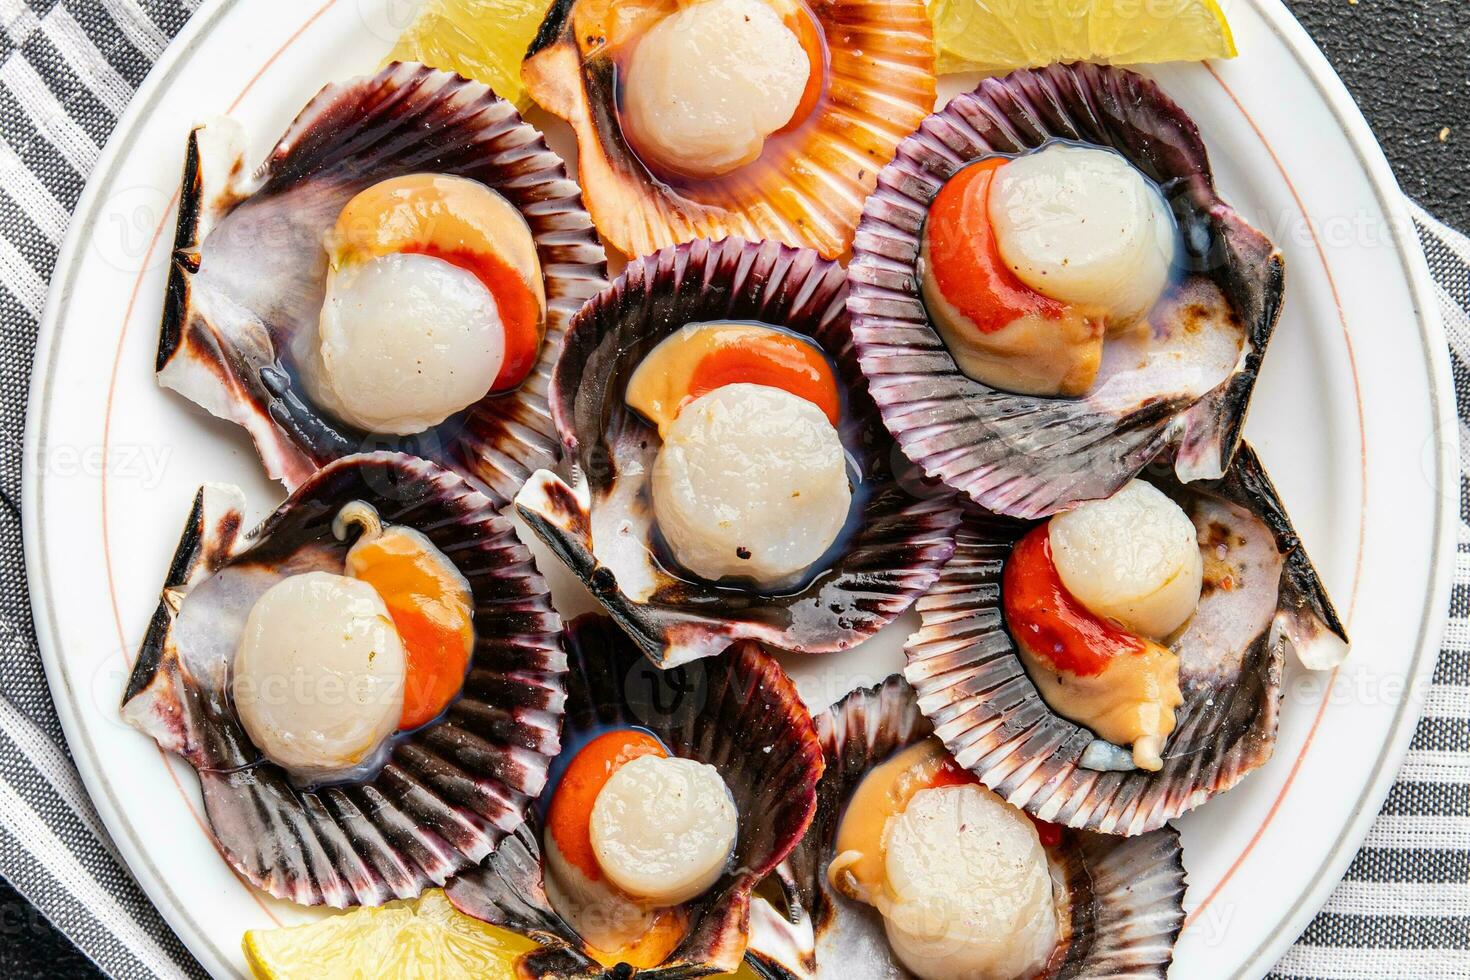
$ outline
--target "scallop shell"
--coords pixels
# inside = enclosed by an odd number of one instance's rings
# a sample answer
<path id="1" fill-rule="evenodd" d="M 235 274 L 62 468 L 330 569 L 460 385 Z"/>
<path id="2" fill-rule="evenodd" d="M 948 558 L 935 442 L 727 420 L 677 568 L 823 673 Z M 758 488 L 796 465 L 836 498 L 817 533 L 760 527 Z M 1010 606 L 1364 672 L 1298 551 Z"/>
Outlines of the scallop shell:
<path id="1" fill-rule="evenodd" d="M 483 84 L 414 64 L 392 64 L 377 74 L 326 87 L 304 108 L 253 176 L 244 171 L 244 131 L 229 118 L 198 125 L 189 135 L 175 240 L 156 362 L 158 382 L 249 431 L 268 473 L 291 489 L 327 461 L 369 449 L 401 450 L 437 460 L 509 499 L 531 471 L 555 461 L 556 442 L 545 400 L 550 371 L 571 313 L 607 283 L 605 256 L 573 180 L 539 133 Z M 426 171 L 469 177 L 492 187 L 520 210 L 531 228 L 543 270 L 547 303 L 547 333 L 538 365 L 517 390 L 487 398 L 433 428 L 408 438 L 360 433 L 331 419 L 313 405 L 293 374 L 291 338 L 315 324 L 322 304 L 326 267 L 324 235 L 352 195 L 386 178 Z"/>
<path id="2" fill-rule="evenodd" d="M 931 735 L 931 726 L 918 710 L 913 689 L 897 674 L 876 687 L 854 691 L 814 720 L 827 765 L 818 789 L 817 815 L 806 837 L 778 871 L 779 893 L 758 901 L 752 910 L 753 932 L 746 960 L 767 980 L 816 980 L 826 977 L 860 980 L 910 976 L 889 954 L 881 918 L 876 911 L 830 890 L 826 875 L 843 809 L 866 773 L 898 751 Z M 1104 977 L 1165 978 L 1184 919 L 1185 875 L 1178 832 L 1167 827 L 1139 837 L 1121 838 L 1068 830 L 1049 855 L 1069 888 L 1069 920 L 1063 923 L 1063 937 L 1042 978 Z"/>
<path id="3" fill-rule="evenodd" d="M 557 753 L 564 696 L 560 620 L 551 607 L 545 583 L 494 500 L 435 463 L 398 454 L 378 453 L 340 459 L 315 472 L 256 530 L 243 534 L 243 495 L 233 487 L 206 484 L 197 496 L 123 699 L 122 716 L 167 750 L 183 756 L 198 772 L 207 817 L 221 853 L 241 876 L 273 895 L 296 902 L 346 907 L 409 898 L 480 862 L 520 826 L 546 781 L 549 761 Z M 341 505 L 356 499 L 374 505 L 385 521 L 420 529 L 469 581 L 474 601 L 475 648 L 463 692 L 441 718 L 400 739 L 377 775 L 364 781 L 304 791 L 294 787 L 280 768 L 262 759 L 234 715 L 229 696 L 229 668 L 246 613 L 260 593 L 286 575 L 317 569 L 340 570 L 347 545 L 332 536 L 332 517 Z"/>
<path id="4" fill-rule="evenodd" d="M 825 33 L 829 62 L 827 91 L 808 124 L 789 138 L 773 137 L 758 160 L 724 177 L 672 186 L 649 171 L 626 141 L 618 117 L 616 64 L 604 45 L 606 30 L 575 31 L 574 19 L 585 10 L 593 17 L 601 8 L 616 9 L 620 19 L 675 11 L 677 0 L 642 0 L 612 5 L 603 0 L 556 0 L 528 53 L 521 75 L 537 104 L 570 123 L 577 137 L 579 178 L 596 225 L 609 243 L 631 257 L 694 239 L 733 236 L 781 241 L 835 258 L 847 250 L 866 197 L 872 192 L 877 171 L 892 159 L 894 149 L 932 110 L 936 96 L 932 28 L 922 0 L 822 0 L 807 7 Z"/>
<path id="5" fill-rule="evenodd" d="M 1270 757 L 1276 740 L 1286 645 L 1309 667 L 1334 667 L 1347 652 L 1345 630 L 1253 449 L 1244 443 L 1224 479 L 1182 485 L 1164 468 L 1147 478 L 1183 506 L 1231 579 L 1206 569 L 1206 586 L 1194 619 L 1170 645 L 1180 659 L 1180 684 L 1184 697 L 1160 772 L 1092 770 L 1081 765 L 1088 746 L 1108 747 L 1086 729 L 1053 713 L 1037 693 L 1004 626 L 1000 589 L 1003 564 L 1026 525 L 974 512 L 965 516 L 955 554 L 934 590 L 918 603 L 923 628 L 908 640 L 906 676 L 918 692 L 920 706 L 958 762 L 1015 805 L 1044 820 L 1108 834 L 1131 835 L 1148 832 L 1231 787 Z"/>
<path id="6" fill-rule="evenodd" d="M 597 614 L 576 619 L 566 630 L 569 665 L 567 712 L 568 744 L 578 744 L 579 734 L 632 725 L 652 732 L 673 754 L 715 766 L 728 784 L 740 817 L 732 868 L 702 897 L 693 901 L 690 933 L 661 966 L 637 972 L 639 976 L 672 980 L 735 971 L 745 950 L 751 892 L 798 844 L 816 812 L 816 788 L 824 763 L 810 715 L 781 667 L 755 643 L 742 643 L 719 658 L 663 672 L 649 663 L 614 622 Z M 604 973 L 588 957 L 581 939 L 552 909 L 544 891 L 538 833 L 527 827 L 481 869 L 458 877 L 448 888 L 449 899 L 463 912 L 532 937 L 544 945 L 519 963 L 520 974 L 533 977 L 629 977 L 633 971 L 625 966 Z"/>
<path id="7" fill-rule="evenodd" d="M 852 354 L 843 302 L 845 279 L 841 267 L 808 250 L 730 239 L 682 244 L 631 263 L 615 283 L 591 301 L 575 317 L 551 383 L 552 414 L 572 468 L 570 485 L 551 472 L 536 473 L 516 499 L 518 513 L 587 586 L 649 656 L 665 667 L 716 654 L 737 639 L 755 639 L 786 651 L 823 652 L 851 647 L 899 615 L 932 585 L 951 552 L 959 511 L 954 495 L 915 479 L 880 423 Z M 762 321 L 814 338 L 835 362 L 845 397 L 841 432 L 845 446 L 861 463 L 866 502 L 841 557 L 799 592 L 772 596 L 746 594 L 673 577 L 654 558 L 652 511 L 640 497 L 659 444 L 655 430 L 624 404 L 624 389 L 633 368 L 656 344 L 686 324 L 716 320 Z"/>
<path id="8" fill-rule="evenodd" d="M 1221 477 L 1235 452 L 1259 366 L 1280 312 L 1285 268 L 1280 251 L 1221 200 L 1215 191 L 1207 153 L 1194 122 L 1152 82 L 1124 69 L 1077 63 L 1017 71 L 958 96 L 902 143 L 867 204 L 854 242 L 849 303 L 855 345 L 885 422 L 905 452 L 927 475 L 940 479 L 988 510 L 1019 517 L 1041 517 L 1085 500 L 1108 496 L 1170 445 L 1176 446 L 1176 471 L 1183 480 Z M 964 164 L 990 155 L 1018 153 L 1056 138 L 1114 148 L 1159 185 L 1178 219 L 1187 274 L 1166 322 L 1182 323 L 1203 287 L 1230 307 L 1207 315 L 1244 335 L 1242 354 L 1229 376 L 1208 391 L 1191 391 L 1183 370 L 1167 378 L 1117 376 L 1080 399 L 1039 398 L 996 391 L 963 375 L 926 317 L 915 272 L 922 223 L 940 186 Z"/>

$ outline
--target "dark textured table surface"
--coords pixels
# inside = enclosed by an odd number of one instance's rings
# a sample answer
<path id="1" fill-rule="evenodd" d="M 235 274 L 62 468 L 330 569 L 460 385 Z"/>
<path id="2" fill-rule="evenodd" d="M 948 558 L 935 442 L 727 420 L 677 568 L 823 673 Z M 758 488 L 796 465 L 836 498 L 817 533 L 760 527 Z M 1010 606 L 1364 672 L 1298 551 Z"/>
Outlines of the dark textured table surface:
<path id="1" fill-rule="evenodd" d="M 1470 4 L 1463 0 L 1285 0 L 1290 8 L 1320 45 L 1353 94 L 1379 138 L 1405 192 L 1438 217 L 1461 230 L 1470 231 Z M 17 894 L 0 882 L 0 978 L 76 978 L 101 976 L 98 971 Z M 1232 0 L 1221 0 L 1228 14 Z"/>

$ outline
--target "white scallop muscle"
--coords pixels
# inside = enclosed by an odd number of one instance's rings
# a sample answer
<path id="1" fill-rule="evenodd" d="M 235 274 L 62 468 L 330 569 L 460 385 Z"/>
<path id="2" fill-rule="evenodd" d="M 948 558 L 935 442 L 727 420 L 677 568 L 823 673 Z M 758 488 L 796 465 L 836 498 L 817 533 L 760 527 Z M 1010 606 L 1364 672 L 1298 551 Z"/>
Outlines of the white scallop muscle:
<path id="1" fill-rule="evenodd" d="M 820 558 L 835 540 L 846 520 L 851 500 L 845 453 L 837 432 L 821 409 L 808 400 L 774 387 L 742 383 L 721 386 L 684 406 L 671 426 L 653 467 L 652 494 L 658 525 L 678 561 L 694 573 L 713 580 L 735 575 L 772 587 L 791 581 Z"/>
<path id="2" fill-rule="evenodd" d="M 367 582 L 316 570 L 284 578 L 263 593 L 248 613 L 233 665 L 232 695 L 237 713 L 253 744 L 272 760 L 302 779 L 324 779 L 364 762 L 398 726 L 403 706 L 406 661 L 403 643 L 378 592 Z"/>
<path id="3" fill-rule="evenodd" d="M 788 123 L 800 102 L 812 67 L 800 42 L 770 6 L 757 0 L 703 0 L 687 5 L 656 23 L 639 41 L 629 61 L 623 93 L 622 111 L 639 150 L 652 156 L 655 163 L 689 176 L 710 177 L 729 172 L 756 159 L 767 138 Z"/>
<path id="4" fill-rule="evenodd" d="M 1174 501 L 1146 481 L 1132 480 L 1108 499 L 1084 503 L 1071 511 L 1052 518 L 1048 532 L 1053 562 L 1065 588 L 1095 615 L 1114 620 L 1135 633 L 1158 641 L 1170 635 L 1196 611 L 1202 589 L 1203 565 L 1195 524 Z"/>
<path id="5" fill-rule="evenodd" d="M 1119 154 L 1100 148 L 1053 144 L 1010 161 L 997 172 L 989 200 L 989 211 L 1001 257 L 1024 283 L 1045 296 L 1101 311 L 1111 325 L 1133 322 L 1148 312 L 1168 284 L 1175 248 L 1174 223 L 1157 189 Z"/>
<path id="6" fill-rule="evenodd" d="M 415 253 L 390 253 L 330 272 L 319 324 L 319 350 L 307 363 L 306 382 L 314 397 L 343 421 L 371 433 L 408 434 L 426 430 L 483 398 L 496 380 L 505 356 L 504 328 L 492 294 L 474 274 L 439 258 Z"/>
<path id="7" fill-rule="evenodd" d="M 1035 976 L 1058 942 L 1058 923 L 1048 862 L 1032 822 L 983 786 L 968 784 L 922 790 L 887 824 L 883 892 L 878 899 L 890 945 L 902 964 L 923 980 L 992 980 Z"/>
<path id="8" fill-rule="evenodd" d="M 597 862 L 610 881 L 630 895 L 651 904 L 666 906 L 692 900 L 713 885 L 725 868 L 737 837 L 737 812 L 726 785 L 716 769 L 704 763 L 677 757 L 642 756 L 626 763 L 614 772 L 595 799 L 589 823 L 590 838 Z"/>

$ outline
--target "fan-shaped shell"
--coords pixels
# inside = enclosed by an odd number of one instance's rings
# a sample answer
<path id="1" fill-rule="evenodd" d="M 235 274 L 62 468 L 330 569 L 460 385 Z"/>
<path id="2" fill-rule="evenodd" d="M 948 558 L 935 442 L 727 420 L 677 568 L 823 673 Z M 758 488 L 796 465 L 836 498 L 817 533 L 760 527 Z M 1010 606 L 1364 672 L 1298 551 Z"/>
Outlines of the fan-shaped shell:
<path id="1" fill-rule="evenodd" d="M 623 275 L 576 314 L 552 381 L 552 412 L 572 469 L 570 485 L 548 471 L 536 474 L 516 499 L 518 511 L 656 663 L 674 665 L 717 653 L 739 638 L 755 639 L 787 651 L 822 652 L 851 647 L 896 617 L 934 582 L 938 568 L 949 556 L 959 508 L 952 493 L 901 479 L 910 475 L 875 413 L 852 354 L 843 301 L 845 281 L 841 267 L 808 250 L 729 239 L 716 243 L 697 240 L 630 263 Z M 846 450 L 859 459 L 866 501 L 841 556 L 799 592 L 768 596 L 740 593 L 672 576 L 654 559 L 652 508 L 639 500 L 659 444 L 656 431 L 624 404 L 624 393 L 630 373 L 655 345 L 686 324 L 718 320 L 761 321 L 812 337 L 835 362 L 845 399 L 840 430 Z"/>
<path id="2" fill-rule="evenodd" d="M 932 28 L 922 0 L 815 0 L 807 6 L 824 33 L 829 62 L 826 92 L 807 123 L 792 133 L 769 140 L 760 159 L 723 177 L 674 184 L 658 177 L 638 158 L 622 131 L 618 111 L 617 65 L 605 42 L 610 33 L 604 21 L 661 16 L 679 8 L 675 0 L 641 0 L 617 5 L 604 0 L 555 0 L 521 71 L 528 90 L 539 105 L 570 123 L 577 137 L 579 178 L 592 216 L 607 242 L 631 257 L 694 239 L 733 236 L 781 241 L 835 258 L 845 252 L 876 174 L 893 156 L 894 147 L 932 110 L 936 95 Z"/>
<path id="3" fill-rule="evenodd" d="M 1170 445 L 1176 447 L 1176 469 L 1181 479 L 1219 478 L 1235 453 L 1258 368 L 1277 319 L 1283 295 L 1284 265 L 1279 251 L 1216 194 L 1205 146 L 1193 121 L 1152 82 L 1124 69 L 1077 63 L 1023 71 L 984 81 L 973 92 L 957 96 L 902 143 L 868 201 L 854 241 L 849 302 L 855 345 L 883 419 L 903 450 L 929 476 L 940 479 L 989 511 L 1032 518 L 1112 493 Z M 1122 372 L 1076 400 L 1001 393 L 963 375 L 927 318 L 916 273 L 922 226 L 931 203 L 945 181 L 966 163 L 989 156 L 1020 153 L 1055 138 L 1114 148 L 1160 187 L 1179 221 L 1186 274 L 1163 318 L 1186 329 L 1188 316 L 1208 315 L 1242 337 L 1242 350 L 1233 372 L 1211 388 L 1189 383 L 1184 373 Z M 1194 300 L 1201 289 L 1229 308 L 1213 310 Z"/>
<path id="4" fill-rule="evenodd" d="M 918 709 L 912 688 L 897 675 L 875 687 L 854 691 L 814 720 L 827 766 L 818 787 L 817 814 L 805 838 L 778 871 L 781 893 L 773 903 L 763 898 L 752 909 L 753 932 L 747 960 L 767 980 L 872 980 L 910 975 L 890 956 L 878 912 L 832 891 L 826 878 L 843 809 L 867 772 L 902 749 L 932 735 L 931 726 Z M 1140 837 L 1125 839 L 1069 830 L 1049 855 L 1068 890 L 1062 939 L 1042 978 L 1104 977 L 1165 978 L 1182 925 L 1185 880 L 1179 836 L 1171 826 Z"/>
<path id="5" fill-rule="evenodd" d="M 551 607 L 545 583 L 494 500 L 434 463 L 398 454 L 378 453 L 340 459 L 315 472 L 257 530 L 243 533 L 243 497 L 234 487 L 206 485 L 195 501 L 121 706 L 125 719 L 198 769 L 205 810 L 221 852 L 241 876 L 278 898 L 343 907 L 409 898 L 480 862 L 523 824 L 531 804 L 545 784 L 549 760 L 557 753 L 564 696 L 560 619 Z M 370 779 L 303 792 L 253 747 L 230 706 L 229 671 L 246 611 L 263 591 L 287 574 L 317 569 L 340 570 L 347 545 L 333 537 L 332 518 L 342 505 L 355 499 L 370 503 L 387 522 L 416 528 L 453 562 L 472 588 L 475 644 L 464 691 L 441 718 L 398 740 L 382 769 Z"/>
<path id="6" fill-rule="evenodd" d="M 196 127 L 189 136 L 176 235 L 156 362 L 158 382 L 248 430 L 270 475 L 293 488 L 324 462 L 367 449 L 401 450 L 435 459 L 509 499 L 532 471 L 556 460 L 556 440 L 545 401 L 549 374 L 571 313 L 606 283 L 605 254 L 561 158 L 548 149 L 541 134 L 483 84 L 419 65 L 394 63 L 375 75 L 327 86 L 307 104 L 255 174 L 245 172 L 243 134 L 237 123 L 221 118 Z M 537 247 L 547 299 L 546 336 L 537 366 L 516 390 L 488 397 L 431 429 L 406 438 L 360 432 L 325 415 L 301 390 L 291 341 L 315 325 L 321 308 L 326 274 L 325 234 L 352 196 L 378 181 L 424 171 L 476 179 L 500 193 L 525 217 Z"/>
<path id="7" fill-rule="evenodd" d="M 1224 479 L 1180 485 L 1165 468 L 1148 478 L 1182 505 L 1222 568 L 1234 569 L 1232 583 L 1209 575 L 1194 620 L 1170 645 L 1180 659 L 1180 684 L 1185 700 L 1163 753 L 1162 771 L 1098 771 L 1082 767 L 1084 751 L 1096 740 L 1091 731 L 1053 713 L 1030 680 L 1005 626 L 1000 589 L 1004 562 L 1027 525 L 974 512 L 967 514 L 959 532 L 956 552 L 933 591 L 918 603 L 923 628 L 908 641 L 906 676 L 919 693 L 919 704 L 956 760 L 1013 804 L 1044 820 L 1109 834 L 1131 835 L 1147 832 L 1228 789 L 1270 757 L 1276 741 L 1285 647 L 1290 644 L 1308 667 L 1334 666 L 1346 652 L 1346 632 L 1253 449 L 1244 444 Z"/>
<path id="8" fill-rule="evenodd" d="M 717 767 L 729 788 L 739 813 L 739 827 L 732 866 L 706 894 L 692 902 L 690 933 L 663 964 L 638 973 L 649 978 L 687 978 L 735 971 L 745 950 L 752 891 L 794 848 L 812 820 L 823 759 L 810 716 L 785 672 L 758 644 L 743 642 L 720 657 L 663 672 L 648 662 L 614 622 L 594 614 L 576 619 L 567 629 L 568 670 L 567 743 L 578 744 L 579 734 L 617 727 L 639 727 L 654 733 L 671 753 Z M 485 867 L 457 878 L 447 890 L 451 901 L 464 912 L 533 937 L 547 947 L 522 959 L 521 973 L 534 977 L 630 977 L 634 971 L 624 965 L 605 973 L 590 960 L 581 939 L 554 911 L 545 894 L 538 833 L 528 826 L 494 856 Z"/>

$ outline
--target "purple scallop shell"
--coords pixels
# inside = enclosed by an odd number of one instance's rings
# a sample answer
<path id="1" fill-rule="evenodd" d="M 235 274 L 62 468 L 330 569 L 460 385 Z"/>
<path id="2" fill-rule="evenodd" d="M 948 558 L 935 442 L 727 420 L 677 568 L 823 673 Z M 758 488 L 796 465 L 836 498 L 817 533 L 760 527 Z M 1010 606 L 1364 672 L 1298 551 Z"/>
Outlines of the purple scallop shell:
<path id="1" fill-rule="evenodd" d="M 540 133 L 485 85 L 419 65 L 394 63 L 374 75 L 327 86 L 304 108 L 255 174 L 245 172 L 243 133 L 226 118 L 199 125 L 189 135 L 177 227 L 156 362 L 157 379 L 213 413 L 246 427 L 269 474 L 291 489 L 319 466 L 348 454 L 374 449 L 402 451 L 434 459 L 509 500 L 531 472 L 556 461 L 557 443 L 546 400 L 550 374 L 570 317 L 586 298 L 606 285 L 606 258 L 574 182 Z M 533 373 L 514 391 L 490 396 L 425 432 L 403 437 L 360 432 L 333 419 L 313 404 L 298 380 L 292 341 L 314 327 L 321 307 L 326 273 L 325 234 L 352 195 L 386 178 L 427 171 L 473 178 L 499 192 L 523 214 L 536 241 L 548 303 L 546 340 Z"/>
<path id="2" fill-rule="evenodd" d="M 932 727 L 918 710 L 913 689 L 897 674 L 878 686 L 854 691 L 814 720 L 827 767 L 817 790 L 817 814 L 808 833 L 777 873 L 780 890 L 752 906 L 753 931 L 747 960 L 766 980 L 874 980 L 911 975 L 889 955 L 881 918 L 875 910 L 835 893 L 828 885 L 826 870 L 832 858 L 840 819 L 854 791 L 868 771 L 902 749 L 932 735 Z M 1123 839 L 1068 829 L 1048 855 L 1068 891 L 1061 941 L 1040 978 L 1123 977 L 1164 980 L 1184 918 L 1185 877 L 1179 834 L 1170 826 L 1139 837 Z"/>
<path id="3" fill-rule="evenodd" d="M 918 603 L 922 626 L 906 645 L 906 676 L 918 692 L 920 705 L 951 753 L 993 790 L 1040 819 L 1107 834 L 1145 834 L 1229 788 L 1269 758 L 1275 747 L 1286 645 L 1308 666 L 1333 666 L 1346 654 L 1347 635 L 1254 450 L 1243 443 L 1227 475 L 1219 480 L 1182 484 L 1164 467 L 1144 477 L 1175 499 L 1188 513 L 1232 580 L 1216 579 L 1207 568 L 1205 587 L 1196 616 L 1169 645 L 1180 658 L 1180 685 L 1186 701 L 1176 712 L 1176 728 L 1165 747 L 1162 771 L 1100 771 L 1082 767 L 1084 751 L 1097 740 L 1089 730 L 1052 712 L 1031 682 L 1005 626 L 1001 597 L 1001 573 L 1014 542 L 1029 528 L 1026 524 L 971 511 L 960 528 L 956 552 L 933 591 Z"/>
<path id="4" fill-rule="evenodd" d="M 433 462 L 399 454 L 377 453 L 343 458 L 316 471 L 255 531 L 243 532 L 243 496 L 233 487 L 206 484 L 198 493 L 123 699 L 123 718 L 197 769 L 207 817 L 221 853 L 242 877 L 278 898 L 344 908 L 412 897 L 479 863 L 522 826 L 560 746 L 565 670 L 560 618 L 552 608 L 545 583 L 494 500 Z M 333 537 L 332 518 L 341 505 L 356 499 L 372 504 L 386 522 L 412 527 L 427 535 L 469 581 L 474 602 L 475 647 L 463 691 L 440 718 L 396 740 L 382 768 L 369 780 L 301 790 L 255 748 L 234 715 L 229 692 L 230 664 L 247 611 L 263 591 L 286 575 L 318 569 L 340 571 L 347 545 Z"/>
<path id="5" fill-rule="evenodd" d="M 1284 289 L 1284 261 L 1273 245 L 1217 196 L 1204 143 L 1193 121 L 1151 81 L 1124 69 L 1084 63 L 1020 70 L 956 97 L 902 144 L 869 198 L 854 241 L 848 306 L 859 359 L 885 423 L 903 450 L 922 470 L 992 511 L 1018 517 L 1037 517 L 1110 494 L 1171 445 L 1180 479 L 1219 478 L 1235 453 L 1259 365 L 1279 315 Z M 1150 385 L 1065 400 L 1003 393 L 964 376 L 927 319 L 916 274 L 922 224 L 939 187 L 963 165 L 984 157 L 1022 152 L 1055 138 L 1115 148 L 1160 187 L 1179 221 L 1186 277 L 1205 278 L 1220 289 L 1229 307 L 1228 322 L 1244 334 L 1244 351 L 1232 374 L 1204 394 Z"/>
<path id="6" fill-rule="evenodd" d="M 623 275 L 576 314 L 552 379 L 551 408 L 572 471 L 568 483 L 549 471 L 534 475 L 516 500 L 519 513 L 657 663 L 674 665 L 717 653 L 738 639 L 753 639 L 786 651 L 825 652 L 852 647 L 898 616 L 932 585 L 952 550 L 959 509 L 954 495 L 919 479 L 896 448 L 879 420 L 854 356 L 844 306 L 846 279 L 840 266 L 809 251 L 772 242 L 750 243 L 732 238 L 716 242 L 701 240 L 668 248 L 630 263 Z M 765 597 L 673 577 L 656 561 L 652 506 L 641 499 L 642 481 L 658 449 L 657 431 L 626 406 L 623 393 L 632 370 L 656 344 L 686 324 L 718 320 L 761 321 L 812 337 L 835 362 L 845 399 L 840 430 L 845 447 L 859 462 L 866 501 L 842 550 L 829 566 L 798 592 Z M 594 543 L 594 532 L 612 512 L 627 520 L 619 541 L 631 535 L 645 547 L 610 549 L 606 535 Z"/>
<path id="7" fill-rule="evenodd" d="M 720 656 L 664 671 L 652 665 L 611 618 L 588 614 L 567 626 L 568 657 L 567 744 L 576 745 L 590 735 L 616 727 L 637 727 L 653 732 L 674 755 L 716 766 L 727 783 L 740 816 L 732 866 L 706 894 L 690 903 L 692 926 L 687 936 L 663 964 L 640 971 L 622 965 L 604 973 L 590 958 L 580 937 L 553 909 L 544 891 L 539 835 L 533 825 L 524 828 L 481 869 L 457 877 L 447 889 L 451 901 L 466 914 L 526 934 L 544 945 L 517 964 L 520 975 L 532 977 L 642 977 L 674 980 L 735 971 L 745 950 L 753 889 L 799 844 L 816 810 L 816 787 L 823 770 L 823 758 L 810 715 L 777 661 L 753 642 L 743 641 Z"/>

